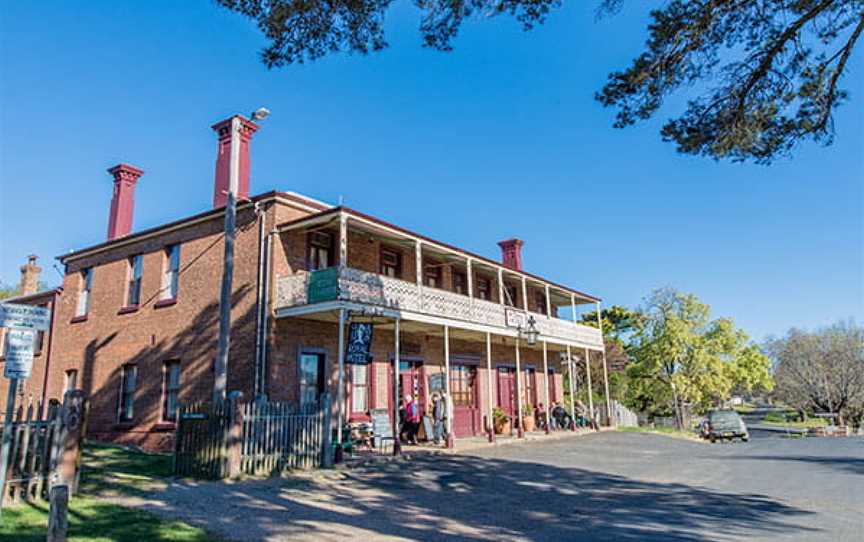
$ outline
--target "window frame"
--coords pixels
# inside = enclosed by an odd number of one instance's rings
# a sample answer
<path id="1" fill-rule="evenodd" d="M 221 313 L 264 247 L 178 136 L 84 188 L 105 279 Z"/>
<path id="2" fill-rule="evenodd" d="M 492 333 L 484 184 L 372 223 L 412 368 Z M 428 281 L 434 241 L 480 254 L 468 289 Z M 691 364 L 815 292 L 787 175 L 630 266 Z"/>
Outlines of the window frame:
<path id="1" fill-rule="evenodd" d="M 477 392 L 476 388 L 477 380 L 477 367 L 473 365 L 455 363 L 451 365 L 449 379 L 450 395 L 454 406 L 474 408 L 477 404 Z"/>
<path id="2" fill-rule="evenodd" d="M 375 367 L 371 364 L 349 364 L 349 382 L 348 405 L 349 417 L 367 417 L 370 410 L 371 398 L 371 374 Z M 355 409 L 356 394 L 358 393 L 358 388 L 363 389 L 365 409 L 359 410 Z M 360 385 L 355 380 L 355 372 L 359 366 L 365 370 L 365 377 Z"/>
<path id="3" fill-rule="evenodd" d="M 162 409 L 161 418 L 163 422 L 175 423 L 179 407 L 179 397 L 182 381 L 182 367 L 179 360 L 165 360 L 162 366 L 163 371 L 162 378 Z M 176 369 L 176 383 L 172 382 L 173 369 Z M 173 399 L 173 413 L 170 412 L 169 403 Z"/>
<path id="4" fill-rule="evenodd" d="M 325 231 L 308 231 L 306 237 L 306 269 L 310 272 L 334 267 L 337 263 L 334 257 L 334 236 L 331 232 Z M 321 252 L 318 251 L 325 251 L 327 260 L 325 267 L 320 266 L 320 258 Z M 328 239 L 327 243 L 319 242 L 318 239 L 324 236 Z"/>
<path id="5" fill-rule="evenodd" d="M 439 262 L 430 260 L 423 262 L 423 271 L 422 275 L 423 279 L 423 286 L 431 288 L 439 289 L 443 288 L 441 266 Z M 435 283 L 434 285 L 427 282 L 430 278 L 434 279 Z"/>
<path id="6" fill-rule="evenodd" d="M 384 245 L 381 245 L 379 249 L 379 274 L 390 277 L 400 279 L 402 278 L 402 253 L 397 249 Z M 393 258 L 392 264 L 385 261 L 385 257 L 389 256 Z M 393 275 L 387 272 L 388 268 L 393 270 Z"/>
<path id="7" fill-rule="evenodd" d="M 492 286 L 491 288 L 492 281 L 487 277 L 480 276 L 476 277 L 477 285 L 477 298 L 483 300 L 488 301 L 492 301 Z M 484 298 L 483 292 L 485 292 L 485 296 Z"/>
<path id="8" fill-rule="evenodd" d="M 83 269 L 79 272 L 79 279 L 81 280 L 78 291 L 78 298 L 76 302 L 75 318 L 83 318 L 89 315 L 90 309 L 93 283 L 94 267 L 90 266 Z"/>
<path id="9" fill-rule="evenodd" d="M 119 423 L 133 423 L 135 415 L 134 408 L 135 394 L 137 387 L 138 368 L 136 364 L 130 364 L 128 363 L 121 366 L 118 412 L 117 418 Z M 132 383 L 131 389 L 127 389 L 129 386 L 130 379 Z"/>
<path id="10" fill-rule="evenodd" d="M 535 308 L 537 313 L 542 314 L 547 314 L 547 303 L 545 291 L 535 290 L 534 295 L 534 299 L 536 306 Z"/>
<path id="11" fill-rule="evenodd" d="M 462 271 L 458 271 L 454 270 L 452 273 L 452 282 L 453 292 L 462 295 L 468 295 L 467 273 Z M 461 292 L 459 287 L 459 286 L 461 286 Z"/>
<path id="12" fill-rule="evenodd" d="M 317 403 L 320 399 L 321 395 L 326 391 L 326 384 L 327 358 L 325 350 L 316 348 L 302 348 L 297 359 L 297 366 L 298 376 L 297 380 L 298 392 L 298 405 L 302 408 L 310 404 Z M 304 389 L 313 385 L 305 383 L 303 363 L 306 356 L 315 356 L 317 359 L 317 375 L 315 386 L 316 391 L 314 400 L 311 402 L 305 399 Z"/>
<path id="13" fill-rule="evenodd" d="M 504 282 L 503 286 L 504 294 L 503 304 L 514 308 L 518 307 L 519 303 L 518 287 L 514 285 Z"/>
<path id="14" fill-rule="evenodd" d="M 176 244 L 167 245 L 163 250 L 164 259 L 163 264 L 162 289 L 160 299 L 162 301 L 176 300 L 179 293 L 179 284 L 181 249 L 181 243 L 174 243 Z"/>
<path id="15" fill-rule="evenodd" d="M 127 280 L 126 295 L 124 307 L 139 307 L 141 300 L 141 295 L 143 276 L 143 254 L 137 254 L 130 256 L 127 260 Z"/>

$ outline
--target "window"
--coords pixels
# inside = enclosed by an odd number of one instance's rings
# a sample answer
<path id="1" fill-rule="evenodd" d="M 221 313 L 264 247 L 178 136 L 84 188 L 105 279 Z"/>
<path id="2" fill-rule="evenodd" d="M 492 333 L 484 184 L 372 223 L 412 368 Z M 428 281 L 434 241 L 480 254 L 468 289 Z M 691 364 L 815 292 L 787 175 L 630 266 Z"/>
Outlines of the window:
<path id="1" fill-rule="evenodd" d="M 309 271 L 313 271 L 327 268 L 332 265 L 332 237 L 329 233 L 323 232 L 310 232 L 308 235 L 307 267 Z"/>
<path id="2" fill-rule="evenodd" d="M 515 308 L 518 297 L 518 293 L 516 285 L 509 285 L 505 284 L 503 290 L 504 288 L 504 304 L 508 305 Z"/>
<path id="3" fill-rule="evenodd" d="M 350 366 L 351 390 L 351 413 L 366 413 L 368 409 L 368 365 L 355 364 Z"/>
<path id="4" fill-rule="evenodd" d="M 162 417 L 163 421 L 174 421 L 176 417 L 178 405 L 178 397 L 180 386 L 181 367 L 179 361 L 169 361 L 164 363 L 163 370 L 163 408 Z"/>
<path id="5" fill-rule="evenodd" d="M 401 277 L 401 253 L 392 249 L 384 247 L 381 247 L 380 252 L 380 274 L 396 278 Z"/>
<path id="6" fill-rule="evenodd" d="M 165 252 L 165 262 L 162 285 L 162 294 L 161 298 L 164 300 L 176 299 L 178 294 L 179 284 L 180 258 L 180 245 L 177 244 L 166 247 Z"/>
<path id="7" fill-rule="evenodd" d="M 65 371 L 64 392 L 64 396 L 66 392 L 71 391 L 78 389 L 77 384 L 78 386 L 77 379 L 78 375 L 78 371 L 74 369 L 69 370 Z"/>
<path id="8" fill-rule="evenodd" d="M 429 263 L 424 266 L 424 278 L 423 282 L 426 287 L 439 288 L 441 284 L 441 269 L 439 265 L 434 263 Z"/>
<path id="9" fill-rule="evenodd" d="M 129 258 L 127 294 L 126 302 L 126 306 L 133 307 L 138 306 L 140 302 L 141 285 L 141 281 L 143 270 L 143 255 L 136 255 Z"/>
<path id="10" fill-rule="evenodd" d="M 137 374 L 137 368 L 135 365 L 127 364 L 122 366 L 121 371 L 120 400 L 118 418 L 121 422 L 132 420 L 134 415 L 134 395 L 136 386 Z"/>
<path id="11" fill-rule="evenodd" d="M 467 281 L 466 274 L 461 272 L 453 272 L 453 291 L 458 294 L 467 295 Z"/>
<path id="12" fill-rule="evenodd" d="M 537 291 L 539 292 L 535 292 L 535 298 L 536 312 L 543 314 L 546 314 L 546 308 L 547 310 L 546 301 L 546 297 L 544 292 Z"/>
<path id="13" fill-rule="evenodd" d="M 93 268 L 87 268 L 80 272 L 81 281 L 78 298 L 78 302 L 76 310 L 76 317 L 82 317 L 88 314 L 90 306 L 90 297 L 92 289 Z"/>
<path id="14" fill-rule="evenodd" d="M 454 406 L 464 406 L 475 407 L 474 385 L 476 373 L 476 368 L 471 366 L 463 365 L 452 365 L 450 371 L 450 390 Z"/>
<path id="15" fill-rule="evenodd" d="M 45 331 L 36 331 L 34 334 L 34 343 L 33 350 L 34 355 L 40 355 L 43 347 Z"/>
<path id="16" fill-rule="evenodd" d="M 491 284 L 490 280 L 486 278 L 478 277 L 477 282 L 477 297 L 480 299 L 489 301 L 491 298 Z"/>
<path id="17" fill-rule="evenodd" d="M 300 365 L 299 369 L 300 373 L 300 407 L 316 403 L 319 399 L 320 395 L 324 392 L 324 354 L 316 353 L 302 353 L 300 357 Z"/>
<path id="18" fill-rule="evenodd" d="M 527 368 L 525 376 L 525 387 L 524 398 L 525 400 L 524 404 L 533 406 L 536 405 L 536 370 L 533 368 Z"/>

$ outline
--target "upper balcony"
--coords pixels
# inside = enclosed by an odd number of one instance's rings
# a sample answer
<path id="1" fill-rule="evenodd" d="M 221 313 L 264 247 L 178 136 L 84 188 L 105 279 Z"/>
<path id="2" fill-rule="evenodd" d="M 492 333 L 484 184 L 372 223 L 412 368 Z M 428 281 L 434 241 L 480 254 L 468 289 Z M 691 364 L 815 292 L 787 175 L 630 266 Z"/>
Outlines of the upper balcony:
<path id="1" fill-rule="evenodd" d="M 275 305 L 277 317 L 332 310 L 338 306 L 401 317 L 405 319 L 513 336 L 517 335 L 517 327 L 533 315 L 541 340 L 602 350 L 602 334 L 596 328 L 575 323 L 581 306 L 599 307 L 599 299 L 422 236 L 346 208 L 336 208 L 280 226 L 272 262 L 277 282 Z"/>
<path id="2" fill-rule="evenodd" d="M 276 301 L 277 315 L 292 313 L 286 309 L 308 307 L 312 311 L 314 306 L 330 302 L 341 302 L 379 309 L 382 314 L 398 315 L 402 318 L 509 335 L 513 335 L 518 325 L 526 321 L 528 314 L 524 310 L 439 289 L 431 288 L 378 274 L 347 267 L 334 267 L 309 273 L 303 272 L 278 279 Z M 530 313 L 535 319 L 540 339 L 602 350 L 603 344 L 600 331 L 596 328 L 540 314 Z"/>

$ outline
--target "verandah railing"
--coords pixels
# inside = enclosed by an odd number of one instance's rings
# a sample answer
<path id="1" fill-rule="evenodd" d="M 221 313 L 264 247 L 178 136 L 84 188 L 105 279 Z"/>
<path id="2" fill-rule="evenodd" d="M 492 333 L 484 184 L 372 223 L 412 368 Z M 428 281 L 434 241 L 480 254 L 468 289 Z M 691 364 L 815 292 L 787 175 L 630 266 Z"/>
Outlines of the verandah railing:
<path id="1" fill-rule="evenodd" d="M 175 473 L 182 476 L 216 479 L 246 474 L 254 475 L 275 474 L 291 469 L 309 469 L 327 465 L 330 457 L 330 395 L 324 394 L 319 402 L 299 408 L 290 403 L 257 401 L 246 403 L 230 400 L 217 405 L 197 403 L 181 406 L 178 415 L 174 460 Z"/>

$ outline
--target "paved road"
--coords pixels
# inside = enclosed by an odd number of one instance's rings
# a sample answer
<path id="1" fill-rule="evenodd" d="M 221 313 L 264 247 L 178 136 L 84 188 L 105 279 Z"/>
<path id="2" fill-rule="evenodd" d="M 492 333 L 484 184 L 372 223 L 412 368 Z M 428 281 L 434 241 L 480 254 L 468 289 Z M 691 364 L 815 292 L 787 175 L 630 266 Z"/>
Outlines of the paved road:
<path id="1" fill-rule="evenodd" d="M 604 433 L 571 439 L 494 447 L 463 456 L 428 456 L 367 466 L 339 476 L 319 477 L 304 481 L 272 480 L 234 484 L 175 484 L 143 505 L 147 508 L 191 521 L 239 540 L 409 540 L 666 541 L 740 540 L 859 541 L 864 533 L 864 439 L 805 439 L 759 438 L 746 443 L 712 445 L 650 434 Z"/>

